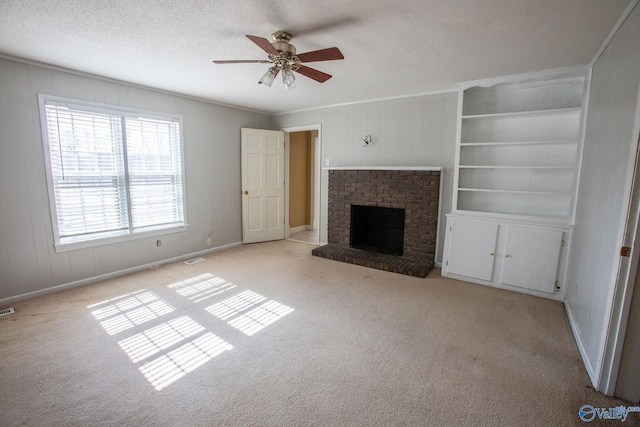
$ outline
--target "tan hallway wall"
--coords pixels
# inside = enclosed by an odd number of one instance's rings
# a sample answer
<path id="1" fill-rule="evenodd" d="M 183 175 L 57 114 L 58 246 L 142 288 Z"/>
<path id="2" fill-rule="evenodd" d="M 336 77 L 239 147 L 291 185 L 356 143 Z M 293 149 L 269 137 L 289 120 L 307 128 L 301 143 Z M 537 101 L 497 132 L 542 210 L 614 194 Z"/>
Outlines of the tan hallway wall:
<path id="1" fill-rule="evenodd" d="M 310 166 L 311 152 L 310 148 L 311 134 L 308 130 L 303 132 L 295 132 L 290 134 L 290 157 L 289 178 L 290 182 L 289 187 L 289 226 L 292 228 L 310 224 Z"/>

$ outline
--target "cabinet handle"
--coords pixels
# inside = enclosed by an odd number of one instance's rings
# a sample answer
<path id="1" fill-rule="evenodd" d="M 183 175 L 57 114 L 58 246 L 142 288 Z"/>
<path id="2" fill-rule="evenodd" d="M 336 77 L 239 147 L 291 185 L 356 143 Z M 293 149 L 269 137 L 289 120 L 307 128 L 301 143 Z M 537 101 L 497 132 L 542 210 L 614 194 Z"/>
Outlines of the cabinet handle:
<path id="1" fill-rule="evenodd" d="M 494 256 L 494 252 L 490 252 L 490 256 Z"/>
<path id="2" fill-rule="evenodd" d="M 507 253 L 506 255 L 505 253 L 505 258 L 511 257 L 511 255 Z"/>

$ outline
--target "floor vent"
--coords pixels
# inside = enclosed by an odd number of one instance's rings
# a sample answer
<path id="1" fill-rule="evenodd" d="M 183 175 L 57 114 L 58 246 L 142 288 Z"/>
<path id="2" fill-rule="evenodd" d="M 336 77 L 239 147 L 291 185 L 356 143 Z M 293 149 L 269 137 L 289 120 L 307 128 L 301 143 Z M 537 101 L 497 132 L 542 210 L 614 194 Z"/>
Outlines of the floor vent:
<path id="1" fill-rule="evenodd" d="M 185 264 L 190 265 L 205 261 L 205 259 L 203 258 L 196 258 L 184 262 Z"/>
<path id="2" fill-rule="evenodd" d="M 0 310 L 0 317 L 2 316 L 9 315 L 15 313 L 14 309 L 12 308 L 7 308 L 9 309 L 4 309 Z"/>

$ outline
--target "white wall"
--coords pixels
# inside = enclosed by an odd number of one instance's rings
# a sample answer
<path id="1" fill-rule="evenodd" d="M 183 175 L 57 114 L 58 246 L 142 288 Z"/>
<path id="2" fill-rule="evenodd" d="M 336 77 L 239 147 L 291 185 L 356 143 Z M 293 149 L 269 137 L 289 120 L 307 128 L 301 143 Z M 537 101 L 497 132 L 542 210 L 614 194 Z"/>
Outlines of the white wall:
<path id="1" fill-rule="evenodd" d="M 437 262 L 441 262 L 444 242 L 445 213 L 451 212 L 451 205 L 457 111 L 457 91 L 438 94 L 426 95 L 324 108 L 274 116 L 274 125 L 279 128 L 321 124 L 321 153 L 322 165 L 328 158 L 331 166 L 444 166 L 442 203 L 441 216 L 439 220 L 440 232 L 439 252 L 436 256 Z M 321 178 L 321 219 L 320 242 L 327 242 L 327 172 L 323 171 Z M 372 135 L 373 144 L 362 148 L 364 135 Z"/>
<path id="2" fill-rule="evenodd" d="M 269 116 L 168 94 L 35 66 L 0 58 L 0 304 L 13 297 L 120 271 L 241 241 L 240 127 L 268 128 L 271 121 Z M 47 94 L 183 116 L 188 231 L 180 233 L 56 254 L 53 247 L 53 235 L 44 168 L 44 162 L 37 93 Z M 209 226 L 212 230 L 213 246 L 207 247 L 206 242 Z M 159 249 L 154 242 L 162 239 L 162 245 Z"/>
<path id="3" fill-rule="evenodd" d="M 624 23 L 593 67 L 590 98 L 576 216 L 576 226 L 567 284 L 566 305 L 575 335 L 592 382 L 598 387 L 604 354 L 605 340 L 609 327 L 610 314 L 620 258 L 619 254 L 623 227 L 628 206 L 629 180 L 637 143 L 637 134 L 633 134 L 640 78 L 640 7 L 636 7 Z"/>

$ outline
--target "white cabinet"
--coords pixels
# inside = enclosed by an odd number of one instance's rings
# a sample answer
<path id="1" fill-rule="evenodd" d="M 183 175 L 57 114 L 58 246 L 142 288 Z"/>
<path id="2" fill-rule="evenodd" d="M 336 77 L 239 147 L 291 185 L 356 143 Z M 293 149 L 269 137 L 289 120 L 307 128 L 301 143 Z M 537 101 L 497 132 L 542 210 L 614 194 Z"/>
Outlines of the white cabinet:
<path id="1" fill-rule="evenodd" d="M 506 240 L 500 284 L 539 291 L 551 294 L 555 292 L 556 286 L 556 278 L 564 234 L 562 230 L 526 227 L 515 225 L 506 225 Z"/>
<path id="2" fill-rule="evenodd" d="M 471 219 L 463 216 L 447 215 L 447 231 L 442 271 L 443 276 L 459 279 L 548 298 L 561 300 L 563 295 L 562 286 L 567 255 L 567 242 L 571 235 L 571 228 L 522 224 L 501 220 Z"/>
<path id="3" fill-rule="evenodd" d="M 448 271 L 453 274 L 487 281 L 491 281 L 493 276 L 494 259 L 498 234 L 498 225 L 494 223 L 471 221 L 460 219 L 455 220 L 455 227 L 449 226 L 447 229 L 450 234 L 450 246 L 455 248 L 454 256 L 448 258 Z"/>

